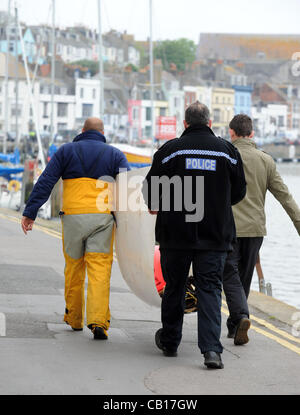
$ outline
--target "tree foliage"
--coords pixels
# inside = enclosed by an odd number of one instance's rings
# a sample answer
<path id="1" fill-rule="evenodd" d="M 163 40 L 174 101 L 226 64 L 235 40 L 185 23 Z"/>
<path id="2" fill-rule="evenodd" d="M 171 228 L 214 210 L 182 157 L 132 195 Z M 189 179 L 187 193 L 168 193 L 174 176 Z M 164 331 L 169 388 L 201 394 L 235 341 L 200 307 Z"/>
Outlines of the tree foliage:
<path id="1" fill-rule="evenodd" d="M 138 67 L 134 65 L 131 63 L 130 63 L 124 68 L 126 69 L 133 72 L 138 72 Z"/>
<path id="2" fill-rule="evenodd" d="M 154 55 L 156 59 L 161 59 L 163 63 L 164 69 L 168 70 L 171 64 L 175 64 L 178 71 L 184 71 L 187 63 L 192 63 L 196 58 L 196 47 L 195 43 L 191 40 L 184 38 L 173 40 L 166 40 L 156 43 L 154 50 Z"/>
<path id="3" fill-rule="evenodd" d="M 73 62 L 69 65 L 80 66 L 86 68 L 88 68 L 90 71 L 92 76 L 99 72 L 99 64 L 97 61 L 87 60 L 78 60 L 80 61 Z"/>

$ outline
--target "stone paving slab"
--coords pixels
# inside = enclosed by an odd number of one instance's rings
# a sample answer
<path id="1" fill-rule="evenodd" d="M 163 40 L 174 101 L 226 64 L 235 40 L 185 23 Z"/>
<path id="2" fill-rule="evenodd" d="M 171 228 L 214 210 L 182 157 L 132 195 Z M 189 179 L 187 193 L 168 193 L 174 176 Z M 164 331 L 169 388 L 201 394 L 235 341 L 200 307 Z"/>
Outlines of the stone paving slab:
<path id="1" fill-rule="evenodd" d="M 19 224 L 0 218 L 0 246 L 3 266 L 0 283 L 0 312 L 6 319 L 6 336 L 0 337 L 0 394 L 49 395 L 148 395 L 231 395 L 258 394 L 283 395 L 300 394 L 300 346 L 296 338 L 292 341 L 254 321 L 249 332 L 250 343 L 240 347 L 234 346 L 233 340 L 226 337 L 226 314 L 222 313 L 222 337 L 224 370 L 207 371 L 197 345 L 196 314 L 186 315 L 183 330 L 183 336 L 177 358 L 166 358 L 155 345 L 154 338 L 155 331 L 161 326 L 159 309 L 148 306 L 132 294 L 121 276 L 118 264 L 114 262 L 111 283 L 111 325 L 108 341 L 95 341 L 86 326 L 82 332 L 75 332 L 62 322 L 64 308 L 63 285 L 63 272 L 64 262 L 61 253 L 61 241 L 43 232 L 35 231 L 27 238 L 20 232 Z M 260 312 L 259 317 L 267 321 L 269 314 Z M 23 266 L 26 271 L 23 282 L 20 270 Z M 290 334 L 291 327 L 286 324 L 286 333 Z M 280 338 L 287 343 L 279 343 Z M 50 281 L 50 274 L 55 280 Z"/>

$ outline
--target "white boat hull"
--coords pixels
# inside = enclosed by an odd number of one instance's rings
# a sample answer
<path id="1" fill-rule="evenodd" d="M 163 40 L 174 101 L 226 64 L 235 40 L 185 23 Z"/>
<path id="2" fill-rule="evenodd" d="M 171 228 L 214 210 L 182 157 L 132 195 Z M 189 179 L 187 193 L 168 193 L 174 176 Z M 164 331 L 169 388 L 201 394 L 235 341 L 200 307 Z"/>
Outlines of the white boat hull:
<path id="1" fill-rule="evenodd" d="M 117 257 L 119 265 L 123 278 L 134 294 L 149 305 L 160 307 L 161 303 L 161 299 L 156 289 L 154 277 L 155 227 L 156 216 L 150 215 L 144 203 L 143 208 L 136 211 L 129 209 L 125 211 L 121 211 L 117 208 L 115 214 L 117 223 L 115 244 Z M 125 188 L 123 181 L 124 177 L 122 172 L 118 177 L 117 182 L 117 207 L 120 199 L 129 201 L 136 189 Z M 125 173 L 127 176 L 127 184 L 133 177 L 140 176 L 142 182 L 150 167 L 146 167 Z M 140 190 L 138 194 L 142 197 Z M 120 181 L 122 181 L 122 185 L 120 187 Z"/>

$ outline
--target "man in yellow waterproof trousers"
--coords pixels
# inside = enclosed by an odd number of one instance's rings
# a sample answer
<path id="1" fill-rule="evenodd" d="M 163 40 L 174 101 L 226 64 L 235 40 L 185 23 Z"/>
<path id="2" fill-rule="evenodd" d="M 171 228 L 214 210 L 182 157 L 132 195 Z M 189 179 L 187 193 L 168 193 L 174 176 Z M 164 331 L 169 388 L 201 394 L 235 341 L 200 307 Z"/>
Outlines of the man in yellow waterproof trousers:
<path id="1" fill-rule="evenodd" d="M 114 220 L 110 207 L 109 193 L 110 185 L 120 171 L 130 169 L 125 156 L 122 152 L 106 143 L 104 132 L 103 122 L 97 118 L 88 118 L 85 123 L 81 133 L 72 142 L 61 146 L 51 159 L 46 168 L 35 185 L 24 210 L 22 221 L 22 228 L 25 234 L 31 230 L 39 209 L 48 199 L 55 184 L 59 179 L 63 178 L 63 203 L 61 213 L 63 236 L 63 249 L 65 260 L 65 299 L 66 305 L 64 321 L 71 326 L 73 330 L 78 331 L 83 329 L 85 313 L 85 276 L 87 270 L 88 280 L 86 307 L 86 321 L 93 334 L 95 339 L 107 339 L 107 332 L 110 322 L 109 298 L 111 269 L 113 257 L 113 240 Z"/>

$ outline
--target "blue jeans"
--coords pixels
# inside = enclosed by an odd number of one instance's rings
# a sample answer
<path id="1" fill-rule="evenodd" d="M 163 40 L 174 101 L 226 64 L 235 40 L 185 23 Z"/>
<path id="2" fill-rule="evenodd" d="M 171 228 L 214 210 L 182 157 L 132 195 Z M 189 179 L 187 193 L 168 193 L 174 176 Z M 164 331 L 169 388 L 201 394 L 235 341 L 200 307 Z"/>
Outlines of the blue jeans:
<path id="1" fill-rule="evenodd" d="M 161 341 L 163 345 L 171 349 L 175 349 L 179 346 L 182 336 L 182 328 L 184 313 L 186 284 L 191 263 L 193 267 L 198 305 L 197 318 L 198 316 L 198 343 L 201 353 L 212 351 L 222 353 L 223 348 L 220 342 L 221 326 L 221 305 L 222 279 L 225 261 L 227 256 L 227 252 L 221 251 L 183 250 L 161 249 L 161 263 L 163 275 L 166 282 L 165 290 L 163 295 L 161 311 L 162 327 Z"/>

